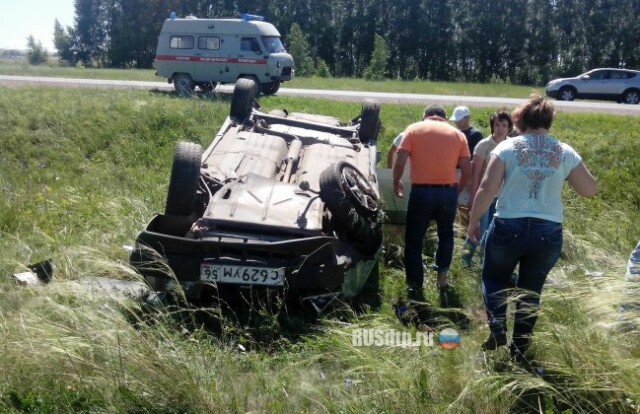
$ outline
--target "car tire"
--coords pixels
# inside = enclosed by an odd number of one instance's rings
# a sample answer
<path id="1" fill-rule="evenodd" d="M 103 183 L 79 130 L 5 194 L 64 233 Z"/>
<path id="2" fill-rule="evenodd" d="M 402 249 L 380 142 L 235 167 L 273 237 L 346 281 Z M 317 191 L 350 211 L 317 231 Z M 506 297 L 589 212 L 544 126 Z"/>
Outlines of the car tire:
<path id="1" fill-rule="evenodd" d="M 560 100 L 568 101 L 572 101 L 575 99 L 576 95 L 576 91 L 574 88 L 565 86 L 561 88 L 558 92 L 557 99 Z"/>
<path id="2" fill-rule="evenodd" d="M 179 142 L 176 146 L 174 154 L 165 210 L 165 215 L 182 216 L 189 216 L 195 212 L 196 208 L 195 204 L 201 165 L 202 147 L 198 144 L 187 142 Z"/>
<path id="3" fill-rule="evenodd" d="M 252 78 L 239 78 L 234 87 L 230 111 L 230 117 L 235 118 L 238 122 L 242 122 L 250 115 L 253 108 L 257 89 L 257 84 Z"/>
<path id="4" fill-rule="evenodd" d="M 276 93 L 279 90 L 280 86 L 280 81 L 274 81 L 269 83 L 261 84 L 260 86 L 260 90 L 262 94 L 267 95 L 272 95 Z"/>
<path id="5" fill-rule="evenodd" d="M 369 218 L 376 217 L 379 212 L 380 203 L 374 189 L 364 175 L 354 166 L 347 162 L 344 161 L 334 164 L 323 172 L 320 177 L 320 189 L 322 198 L 323 188 L 332 192 L 340 193 L 340 198 L 337 200 L 340 205 L 335 207 L 342 210 L 349 210 L 353 207 L 361 216 Z M 334 196 L 330 203 L 337 199 Z"/>
<path id="6" fill-rule="evenodd" d="M 215 82 L 203 82 L 197 84 L 198 88 L 203 92 L 207 93 L 211 93 L 215 88 L 217 85 L 217 83 Z"/>
<path id="7" fill-rule="evenodd" d="M 362 173 L 349 163 L 343 161 L 332 165 L 322 172 L 320 178 L 320 197 L 331 214 L 334 227 L 345 233 L 348 239 L 358 251 L 366 255 L 374 254 L 379 247 L 382 239 L 379 199 L 373 189 Z"/>
<path id="8" fill-rule="evenodd" d="M 636 89 L 629 89 L 623 93 L 623 97 L 622 102 L 626 104 L 630 104 L 634 105 L 639 103 L 640 101 L 640 90 Z"/>
<path id="9" fill-rule="evenodd" d="M 182 96 L 191 96 L 195 88 L 195 85 L 192 79 L 188 74 L 183 73 L 179 73 L 173 76 L 173 81 L 175 90 Z"/>
<path id="10" fill-rule="evenodd" d="M 380 121 L 379 117 L 380 111 L 380 107 L 379 103 L 372 101 L 365 101 L 362 108 L 360 120 L 360 126 L 359 135 L 362 142 L 372 145 L 376 144 L 378 133 L 380 129 Z"/>

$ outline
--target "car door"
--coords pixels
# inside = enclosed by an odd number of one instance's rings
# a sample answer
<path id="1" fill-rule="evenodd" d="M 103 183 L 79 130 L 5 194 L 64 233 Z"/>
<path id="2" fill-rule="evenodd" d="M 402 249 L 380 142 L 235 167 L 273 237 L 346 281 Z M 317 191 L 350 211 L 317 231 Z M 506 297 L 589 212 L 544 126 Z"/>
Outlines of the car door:
<path id="1" fill-rule="evenodd" d="M 582 80 L 579 84 L 578 93 L 586 98 L 594 98 L 607 93 L 607 84 L 609 77 L 609 70 L 596 70 L 589 73 L 589 78 L 585 79 L 584 76 Z"/>
<path id="2" fill-rule="evenodd" d="M 606 93 L 610 95 L 620 96 L 627 88 L 629 84 L 629 72 L 624 71 L 620 70 L 611 70 L 610 73 L 610 78 L 608 82 L 608 87 Z"/>
<path id="3" fill-rule="evenodd" d="M 198 36 L 196 53 L 195 72 L 195 76 L 194 80 L 198 82 L 219 82 L 221 77 L 222 62 L 227 59 L 222 58 L 220 51 L 221 39 L 219 35 L 204 34 Z"/>
<path id="4" fill-rule="evenodd" d="M 246 36 L 240 38 L 240 51 L 237 60 L 237 72 L 238 76 L 243 75 L 254 75 L 258 80 L 258 82 L 265 82 L 264 76 L 267 62 L 263 55 L 264 54 L 257 38 L 253 36 Z"/>

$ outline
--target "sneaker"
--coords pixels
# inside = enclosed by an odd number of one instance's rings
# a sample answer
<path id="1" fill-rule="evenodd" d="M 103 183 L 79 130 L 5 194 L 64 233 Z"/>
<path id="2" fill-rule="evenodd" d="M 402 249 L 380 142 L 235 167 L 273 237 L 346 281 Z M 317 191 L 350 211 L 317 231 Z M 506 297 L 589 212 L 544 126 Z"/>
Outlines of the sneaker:
<path id="1" fill-rule="evenodd" d="M 458 308 L 462 307 L 460 298 L 457 292 L 449 285 L 445 285 L 447 286 L 440 287 L 439 290 L 440 307 L 445 308 Z"/>
<path id="2" fill-rule="evenodd" d="M 498 347 L 507 345 L 507 338 L 505 333 L 500 334 L 496 336 L 491 332 L 488 337 L 485 341 L 481 346 L 482 351 L 491 351 L 496 350 Z"/>
<path id="3" fill-rule="evenodd" d="M 466 239 L 464 244 L 462 248 L 463 253 L 460 259 L 464 266 L 469 267 L 471 266 L 472 259 L 474 254 L 477 247 L 477 244 L 470 240 L 471 239 Z"/>

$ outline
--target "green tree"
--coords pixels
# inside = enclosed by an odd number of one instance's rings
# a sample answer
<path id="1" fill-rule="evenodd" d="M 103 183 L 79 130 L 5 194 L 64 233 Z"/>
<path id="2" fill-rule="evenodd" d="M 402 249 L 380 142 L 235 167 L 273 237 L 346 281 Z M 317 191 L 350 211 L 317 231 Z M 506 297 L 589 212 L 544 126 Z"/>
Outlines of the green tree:
<path id="1" fill-rule="evenodd" d="M 293 23 L 290 31 L 287 36 L 288 50 L 293 58 L 297 76 L 312 76 L 314 71 L 313 62 L 309 53 L 310 50 L 309 43 L 305 34 L 297 23 Z"/>
<path id="2" fill-rule="evenodd" d="M 41 42 L 39 41 L 36 42 L 35 38 L 30 34 L 27 39 L 27 43 L 28 49 L 27 54 L 28 62 L 32 65 L 39 65 L 47 62 L 48 58 L 48 54 L 47 50 L 43 47 Z"/>
<path id="3" fill-rule="evenodd" d="M 158 37 L 165 18 L 170 17 L 163 6 L 164 0 L 112 0 L 115 6 L 109 10 L 108 36 L 109 40 L 107 55 L 110 66 L 124 68 L 146 68 L 151 67 L 155 56 Z"/>
<path id="4" fill-rule="evenodd" d="M 418 65 L 419 78 L 435 80 L 449 80 L 453 78 L 452 69 L 455 58 L 455 46 L 453 42 L 454 25 L 452 21 L 452 8 L 462 7 L 458 2 L 454 3 L 448 0 L 421 0 L 419 18 L 413 15 L 414 25 L 418 28 L 414 29 L 416 38 L 410 46 L 415 50 L 414 55 Z"/>
<path id="5" fill-rule="evenodd" d="M 369 65 L 366 69 L 364 75 L 366 79 L 373 80 L 383 80 L 386 76 L 386 72 L 389 53 L 387 45 L 383 37 L 375 34 L 374 47 Z"/>
<path id="6" fill-rule="evenodd" d="M 523 84 L 529 84 L 544 85 L 551 77 L 551 73 L 554 71 L 558 55 L 557 42 L 558 38 L 552 22 L 553 11 L 552 6 L 548 0 L 530 0 L 527 9 L 527 18 L 525 25 L 527 33 L 527 37 L 523 48 L 527 56 L 527 69 L 523 74 Z"/>
<path id="7" fill-rule="evenodd" d="M 331 77 L 331 74 L 329 68 L 327 64 L 323 59 L 319 59 L 317 64 L 316 66 L 315 75 L 322 78 L 326 78 Z"/>
<path id="8" fill-rule="evenodd" d="M 64 65 L 73 66 L 77 63 L 76 52 L 76 43 L 74 37 L 74 28 L 69 27 L 65 30 L 57 19 L 55 19 L 54 28 L 54 37 L 53 41 L 57 52 L 58 61 Z"/>
<path id="9" fill-rule="evenodd" d="M 106 55 L 108 47 L 108 21 L 107 11 L 115 9 L 111 1 L 95 0 L 74 0 L 75 16 L 75 30 L 78 36 L 77 53 L 77 58 L 88 66 L 94 65 L 99 66 L 104 66 L 106 62 Z"/>

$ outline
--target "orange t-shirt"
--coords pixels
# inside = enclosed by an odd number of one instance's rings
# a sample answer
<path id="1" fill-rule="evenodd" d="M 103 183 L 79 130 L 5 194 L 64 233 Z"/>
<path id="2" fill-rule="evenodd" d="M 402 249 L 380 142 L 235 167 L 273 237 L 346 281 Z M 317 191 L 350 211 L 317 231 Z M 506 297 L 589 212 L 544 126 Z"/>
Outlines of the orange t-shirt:
<path id="1" fill-rule="evenodd" d="M 442 118 L 435 116 L 422 121 L 409 125 L 403 133 L 404 137 L 399 148 L 409 152 L 410 168 L 410 180 L 412 184 L 453 184 L 457 183 L 456 169 L 460 158 L 469 158 L 470 156 L 466 138 L 462 132 L 448 123 Z"/>

